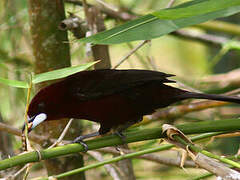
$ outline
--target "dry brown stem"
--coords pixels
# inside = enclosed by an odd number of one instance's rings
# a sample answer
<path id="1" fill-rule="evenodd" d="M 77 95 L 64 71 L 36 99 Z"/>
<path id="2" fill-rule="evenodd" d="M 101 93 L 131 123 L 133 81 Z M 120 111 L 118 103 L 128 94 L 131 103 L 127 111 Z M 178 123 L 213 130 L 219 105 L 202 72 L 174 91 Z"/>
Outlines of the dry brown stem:
<path id="1" fill-rule="evenodd" d="M 170 158 L 163 156 L 155 154 L 147 154 L 136 157 L 137 158 L 152 161 L 158 163 L 166 165 L 175 166 L 179 167 L 181 162 L 180 161 L 179 159 L 171 158 Z M 119 155 L 121 155 L 119 151 L 118 152 L 115 148 L 110 147 L 106 148 L 98 149 L 97 151 L 101 152 L 114 154 Z M 193 161 L 185 161 L 184 167 L 196 167 L 196 166 Z M 122 151 L 127 154 L 130 153 L 134 153 L 134 151 L 121 148 Z"/>
<path id="2" fill-rule="evenodd" d="M 233 70 L 229 72 L 221 74 L 214 75 L 208 76 L 202 79 L 203 82 L 208 83 L 212 83 L 217 84 L 221 87 L 225 87 L 231 85 L 235 85 L 239 86 L 240 84 L 240 69 L 237 69 Z"/>

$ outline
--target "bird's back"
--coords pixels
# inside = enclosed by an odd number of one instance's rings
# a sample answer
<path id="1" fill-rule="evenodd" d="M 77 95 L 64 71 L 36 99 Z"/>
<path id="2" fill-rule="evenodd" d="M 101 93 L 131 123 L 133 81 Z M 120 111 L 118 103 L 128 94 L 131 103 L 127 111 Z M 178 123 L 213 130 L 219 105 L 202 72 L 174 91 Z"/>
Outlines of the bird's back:
<path id="1" fill-rule="evenodd" d="M 176 101 L 174 98 L 177 93 L 174 88 L 166 85 L 163 83 L 175 82 L 167 79 L 167 77 L 173 76 L 171 75 L 155 71 L 137 70 L 96 70 L 94 71 L 86 71 L 78 73 L 68 77 L 64 80 L 69 91 L 67 96 L 69 101 L 74 109 L 71 109 L 72 116 L 76 114 L 76 118 L 81 118 L 99 122 L 104 129 L 106 129 L 133 121 L 135 122 L 141 119 L 143 115 L 149 114 L 153 113 L 155 109 L 166 106 Z"/>
<path id="2" fill-rule="evenodd" d="M 174 75 L 166 74 L 161 72 L 144 70 L 121 70 L 105 69 L 103 70 L 83 71 L 68 77 L 64 80 L 72 94 L 76 96 L 76 97 L 83 100 L 87 99 L 86 100 L 98 98 L 104 96 L 109 95 L 120 92 L 130 89 L 134 87 L 140 86 L 150 82 L 156 81 L 160 83 L 164 83 L 175 82 L 166 78 Z"/>

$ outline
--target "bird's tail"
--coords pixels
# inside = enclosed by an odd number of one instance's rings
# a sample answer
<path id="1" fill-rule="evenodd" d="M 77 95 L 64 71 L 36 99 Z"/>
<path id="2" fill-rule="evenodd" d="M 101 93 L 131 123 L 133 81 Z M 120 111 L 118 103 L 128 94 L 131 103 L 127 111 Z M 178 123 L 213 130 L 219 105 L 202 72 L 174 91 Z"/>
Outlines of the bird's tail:
<path id="1" fill-rule="evenodd" d="M 221 101 L 231 102 L 240 104 L 240 97 L 234 96 L 227 96 L 223 95 L 209 94 L 200 93 L 190 92 L 186 92 L 181 95 L 183 99 L 195 98 L 200 99 L 207 99 Z"/>

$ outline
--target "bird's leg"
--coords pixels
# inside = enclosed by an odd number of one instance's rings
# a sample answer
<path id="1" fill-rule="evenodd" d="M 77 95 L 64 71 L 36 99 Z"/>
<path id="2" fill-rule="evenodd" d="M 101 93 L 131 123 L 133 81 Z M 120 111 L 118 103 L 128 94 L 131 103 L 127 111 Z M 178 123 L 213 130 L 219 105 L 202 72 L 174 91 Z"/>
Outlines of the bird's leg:
<path id="1" fill-rule="evenodd" d="M 114 132 L 114 134 L 121 138 L 122 141 L 125 145 L 126 143 L 126 136 L 121 132 L 123 131 L 118 131 Z"/>
<path id="2" fill-rule="evenodd" d="M 121 130 L 117 130 L 119 131 L 115 131 L 113 134 L 117 135 L 121 140 L 125 146 L 126 144 L 126 137 L 122 132 Z M 118 145 L 114 148 L 119 152 L 121 153 L 119 154 L 122 154 L 121 147 L 122 146 Z"/>
<path id="3" fill-rule="evenodd" d="M 85 152 L 89 151 L 88 150 L 88 146 L 83 140 L 88 138 L 93 137 L 100 135 L 100 133 L 98 132 L 93 132 L 95 133 L 85 134 L 87 135 L 82 135 L 76 138 L 71 142 L 74 143 L 79 143 L 84 146 Z"/>
<path id="4" fill-rule="evenodd" d="M 126 137 L 122 132 L 128 128 L 129 127 L 138 122 L 142 121 L 142 120 L 141 116 L 140 118 L 136 118 L 136 120 L 130 121 L 122 125 L 118 126 L 115 130 L 114 134 L 121 138 L 122 141 L 125 145 L 126 143 Z"/>

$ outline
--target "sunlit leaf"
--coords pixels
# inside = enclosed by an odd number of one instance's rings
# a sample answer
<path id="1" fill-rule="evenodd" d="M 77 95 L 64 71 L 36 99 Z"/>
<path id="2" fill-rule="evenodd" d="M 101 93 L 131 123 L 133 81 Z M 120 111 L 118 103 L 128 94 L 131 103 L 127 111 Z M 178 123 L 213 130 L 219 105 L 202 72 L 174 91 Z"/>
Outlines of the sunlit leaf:
<path id="1" fill-rule="evenodd" d="M 234 14 L 240 12 L 240 0 L 196 0 L 195 1 L 191 1 L 169 9 L 165 9 L 152 13 L 155 15 L 149 14 L 128 22 L 122 25 L 86 38 L 80 39 L 80 41 L 85 42 L 89 42 L 97 44 L 113 44 L 133 41 L 138 40 L 146 40 L 153 39 L 177 30 L 181 28 L 201 23 L 210 20 L 218 18 L 223 17 L 229 16 Z"/>
<path id="2" fill-rule="evenodd" d="M 183 18 L 192 17 L 205 14 L 214 12 L 222 10 L 228 8 L 240 5 L 240 1 L 234 0 L 217 0 L 217 3 L 216 0 L 195 0 L 187 3 L 184 3 L 178 6 L 171 8 L 165 9 L 152 13 L 155 17 L 156 16 L 161 19 L 178 19 Z"/>
<path id="3" fill-rule="evenodd" d="M 39 74 L 33 76 L 32 83 L 36 84 L 42 82 L 52 80 L 63 78 L 73 74 L 87 69 L 95 64 L 100 61 L 94 61 L 96 62 L 92 62 L 84 64 L 83 64 L 76 66 L 64 68 L 47 72 Z"/>
<path id="4" fill-rule="evenodd" d="M 24 81 L 20 81 L 7 79 L 0 77 L 0 83 L 13 87 L 22 88 L 28 88 L 29 86 L 29 84 L 28 83 Z"/>

